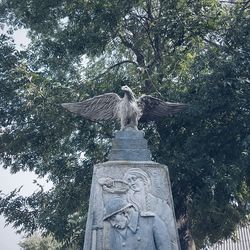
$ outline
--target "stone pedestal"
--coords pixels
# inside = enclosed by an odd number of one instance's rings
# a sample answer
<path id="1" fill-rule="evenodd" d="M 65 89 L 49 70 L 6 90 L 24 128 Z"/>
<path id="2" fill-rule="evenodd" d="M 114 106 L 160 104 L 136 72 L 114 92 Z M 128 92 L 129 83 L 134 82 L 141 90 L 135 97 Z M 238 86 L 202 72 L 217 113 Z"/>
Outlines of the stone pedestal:
<path id="1" fill-rule="evenodd" d="M 109 161 L 101 164 L 95 165 L 93 175 L 89 205 L 89 209 L 85 234 L 84 250 L 117 250 L 121 249 L 132 250 L 176 250 L 180 249 L 175 219 L 172 196 L 168 171 L 166 166 L 150 161 L 150 153 L 147 147 L 147 143 L 143 136 L 143 132 L 134 130 L 118 131 L 112 143 L 112 148 Z"/>
<path id="2" fill-rule="evenodd" d="M 130 161 L 149 161 L 151 160 L 151 156 L 150 152 L 148 148 L 146 139 L 144 137 L 144 132 L 142 131 L 132 129 L 130 130 L 120 131 L 116 132 L 115 138 L 112 141 L 112 149 L 110 155 L 110 161 L 125 161 L 123 160 Z"/>

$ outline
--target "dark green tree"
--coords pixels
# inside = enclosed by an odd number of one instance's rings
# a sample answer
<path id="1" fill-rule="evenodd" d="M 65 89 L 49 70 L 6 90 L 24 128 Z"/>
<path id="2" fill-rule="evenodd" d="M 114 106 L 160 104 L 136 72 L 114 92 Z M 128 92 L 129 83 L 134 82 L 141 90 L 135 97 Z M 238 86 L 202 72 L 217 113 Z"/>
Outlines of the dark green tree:
<path id="1" fill-rule="evenodd" d="M 178 199 L 177 214 L 182 214 L 184 232 L 189 238 L 189 231 L 193 236 L 197 246 L 202 246 L 200 239 L 209 241 L 213 243 L 224 237 L 228 237 L 240 222 L 246 221 L 249 213 L 249 138 L 249 100 L 250 96 L 249 75 L 249 55 L 250 51 L 249 42 L 250 37 L 249 30 L 250 21 L 249 16 L 249 4 L 244 5 L 239 4 L 227 10 L 229 14 L 220 20 L 226 24 L 223 31 L 216 30 L 207 36 L 205 42 L 197 49 L 189 62 L 192 61 L 188 71 L 181 75 L 181 80 L 188 90 L 187 97 L 192 104 L 189 113 L 183 117 L 179 117 L 165 124 L 159 124 L 158 129 L 161 138 L 158 150 L 158 159 L 168 164 L 171 172 L 176 203 Z"/>
<path id="2" fill-rule="evenodd" d="M 221 5 L 217 0 L 187 1 L 158 0 L 134 1 L 130 0 L 88 1 L 78 0 L 66 1 L 7 0 L 0 3 L 1 20 L 13 27 L 28 27 L 32 43 L 27 53 L 18 53 L 6 37 L 1 36 L 1 100 L 2 114 L 1 153 L 3 167 L 10 168 L 13 173 L 22 170 L 33 170 L 40 176 L 48 175 L 54 186 L 49 192 L 40 191 L 29 197 L 22 197 L 16 191 L 6 196 L 2 195 L 0 202 L 0 212 L 6 216 L 8 222 L 30 233 L 38 228 L 51 233 L 65 245 L 76 242 L 81 246 L 93 164 L 106 160 L 110 144 L 109 138 L 116 127 L 113 123 L 94 124 L 63 111 L 59 104 L 68 101 L 78 101 L 97 94 L 113 91 L 119 93 L 120 86 L 129 83 L 138 94 L 147 93 L 169 100 L 190 103 L 190 108 L 186 113 L 166 119 L 155 124 L 142 125 L 150 144 L 154 159 L 169 166 L 177 219 L 179 223 L 182 249 L 192 248 L 194 239 L 198 248 L 208 241 L 212 243 L 231 234 L 237 224 L 245 219 L 249 197 L 249 43 L 249 2 L 240 2 L 230 5 Z M 83 66 L 83 56 L 87 56 L 87 66 Z"/>

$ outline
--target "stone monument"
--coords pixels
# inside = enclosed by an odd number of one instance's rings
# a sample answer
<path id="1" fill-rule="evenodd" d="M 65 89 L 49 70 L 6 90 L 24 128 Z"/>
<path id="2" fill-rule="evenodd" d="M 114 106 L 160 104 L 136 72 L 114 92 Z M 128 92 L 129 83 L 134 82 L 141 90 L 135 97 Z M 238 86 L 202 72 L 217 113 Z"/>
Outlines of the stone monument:
<path id="1" fill-rule="evenodd" d="M 84 250 L 175 250 L 180 249 L 175 217 L 169 176 L 167 167 L 151 161 L 151 157 L 147 142 L 144 138 L 144 132 L 137 129 L 138 121 L 143 121 L 154 120 L 167 115 L 175 113 L 186 107 L 186 104 L 165 102 L 151 96 L 143 96 L 136 100 L 133 93 L 129 87 L 125 86 L 121 88 L 124 92 L 124 97 L 122 98 L 113 93 L 104 94 L 78 103 L 66 103 L 61 105 L 73 112 L 81 115 L 93 121 L 100 120 L 119 119 L 121 123 L 121 130 L 116 132 L 112 144 L 109 161 L 94 166 L 89 205 L 87 223 L 85 233 Z"/>

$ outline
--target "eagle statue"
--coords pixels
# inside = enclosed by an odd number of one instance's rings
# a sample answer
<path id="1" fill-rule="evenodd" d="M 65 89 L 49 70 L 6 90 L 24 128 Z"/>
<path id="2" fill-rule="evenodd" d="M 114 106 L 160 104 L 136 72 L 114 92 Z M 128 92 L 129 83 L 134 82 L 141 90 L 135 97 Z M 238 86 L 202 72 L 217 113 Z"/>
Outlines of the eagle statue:
<path id="1" fill-rule="evenodd" d="M 143 122 L 159 120 L 161 118 L 178 112 L 184 109 L 188 104 L 167 102 L 151 96 L 149 95 L 142 95 L 140 98 L 136 99 L 131 89 L 127 86 L 123 86 L 121 89 L 124 93 L 124 97 L 120 98 L 117 94 L 113 93 L 108 93 L 101 95 L 99 95 L 81 102 L 69 103 L 63 103 L 62 106 L 68 110 L 81 116 L 92 121 L 111 120 L 120 120 L 121 126 L 121 130 L 129 128 L 137 129 L 138 122 Z"/>

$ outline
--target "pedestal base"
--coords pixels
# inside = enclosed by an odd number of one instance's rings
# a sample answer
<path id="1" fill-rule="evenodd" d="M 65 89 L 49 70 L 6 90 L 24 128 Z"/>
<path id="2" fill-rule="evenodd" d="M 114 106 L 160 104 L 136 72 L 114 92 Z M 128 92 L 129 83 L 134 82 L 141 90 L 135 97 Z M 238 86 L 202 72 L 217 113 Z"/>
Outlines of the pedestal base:
<path id="1" fill-rule="evenodd" d="M 117 131 L 115 134 L 115 138 L 113 138 L 112 143 L 112 148 L 110 154 L 109 160 L 112 161 L 150 161 L 151 159 L 151 154 L 149 150 L 147 145 L 147 141 L 144 137 L 144 132 L 139 130 L 131 129 L 127 128 L 126 130 L 121 131 Z"/>
<path id="2" fill-rule="evenodd" d="M 134 250 L 140 249 L 147 250 L 180 250 L 175 218 L 169 177 L 167 167 L 150 161 L 108 161 L 108 162 L 96 165 L 94 169 L 90 196 L 88 216 L 85 234 L 84 250 L 117 250 L 121 249 Z"/>

